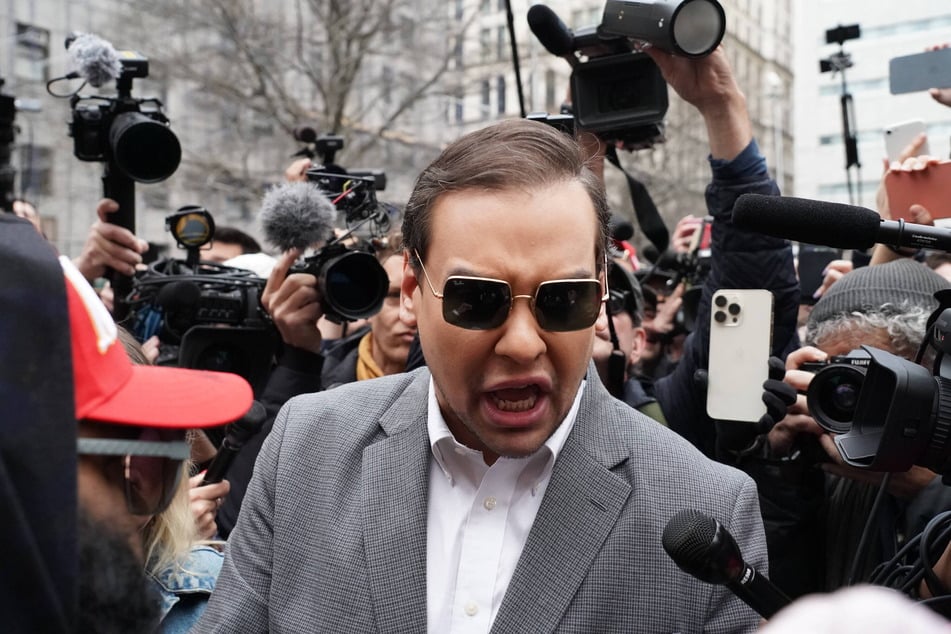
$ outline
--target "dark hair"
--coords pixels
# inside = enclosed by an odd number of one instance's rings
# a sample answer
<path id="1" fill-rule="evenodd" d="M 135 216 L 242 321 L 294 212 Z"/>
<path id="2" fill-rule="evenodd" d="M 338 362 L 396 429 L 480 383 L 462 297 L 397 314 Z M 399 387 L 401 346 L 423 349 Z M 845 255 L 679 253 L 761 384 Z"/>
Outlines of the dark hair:
<path id="1" fill-rule="evenodd" d="M 214 241 L 229 244 L 235 244 L 241 247 L 243 254 L 251 254 L 261 252 L 260 244 L 251 236 L 244 232 L 236 228 L 228 226 L 216 226 L 213 237 Z"/>
<path id="2" fill-rule="evenodd" d="M 473 189 L 496 191 L 520 188 L 530 191 L 554 183 L 576 180 L 584 186 L 594 206 L 599 227 L 599 237 L 596 248 L 597 271 L 601 270 L 609 232 L 609 215 L 603 183 L 587 166 L 580 146 L 570 137 L 546 124 L 522 119 L 515 119 L 500 122 L 468 134 L 449 145 L 419 176 L 405 209 L 402 230 L 404 248 L 412 255 L 414 250 L 425 258 L 430 238 L 432 208 L 442 194 Z M 414 255 L 411 259 L 414 267 L 419 265 Z"/>

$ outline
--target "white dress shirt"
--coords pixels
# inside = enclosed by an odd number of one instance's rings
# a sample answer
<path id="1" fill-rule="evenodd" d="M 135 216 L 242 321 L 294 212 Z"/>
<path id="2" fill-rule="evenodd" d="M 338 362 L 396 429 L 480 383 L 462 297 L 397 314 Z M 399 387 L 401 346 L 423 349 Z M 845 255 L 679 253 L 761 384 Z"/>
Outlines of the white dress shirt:
<path id="1" fill-rule="evenodd" d="M 427 603 L 428 633 L 488 633 L 502 601 L 546 490 L 555 460 L 574 424 L 584 387 L 582 382 L 570 411 L 551 437 L 533 455 L 518 459 L 499 457 L 491 467 L 485 464 L 482 453 L 458 443 L 448 428 L 437 403 L 434 386 L 430 379 L 428 399 L 428 433 L 434 459 L 430 462 L 427 531 Z"/>

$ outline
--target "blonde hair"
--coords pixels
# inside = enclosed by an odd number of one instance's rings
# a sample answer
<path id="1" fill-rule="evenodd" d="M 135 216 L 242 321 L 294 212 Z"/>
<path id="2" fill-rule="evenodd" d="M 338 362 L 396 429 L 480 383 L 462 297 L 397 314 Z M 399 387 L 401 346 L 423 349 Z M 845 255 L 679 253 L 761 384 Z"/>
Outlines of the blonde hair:
<path id="1" fill-rule="evenodd" d="M 180 566 L 188 557 L 193 546 L 201 542 L 197 526 L 190 507 L 189 485 L 190 461 L 182 462 L 180 479 L 176 493 L 166 509 L 153 517 L 143 530 L 143 540 L 147 572 L 156 573 L 176 564 Z"/>

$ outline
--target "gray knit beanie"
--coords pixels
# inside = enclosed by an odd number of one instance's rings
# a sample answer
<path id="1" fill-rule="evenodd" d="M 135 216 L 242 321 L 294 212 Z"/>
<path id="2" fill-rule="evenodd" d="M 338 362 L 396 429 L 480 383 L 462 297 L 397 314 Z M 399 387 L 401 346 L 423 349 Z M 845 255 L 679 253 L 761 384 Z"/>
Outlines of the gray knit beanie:
<path id="1" fill-rule="evenodd" d="M 862 267 L 847 274 L 834 283 L 815 305 L 808 319 L 808 324 L 817 324 L 838 315 L 879 310 L 886 304 L 891 305 L 893 312 L 903 311 L 913 306 L 921 306 L 930 311 L 938 307 L 938 303 L 933 296 L 936 291 L 951 288 L 951 283 L 921 263 L 910 259 L 901 259 L 884 264 Z"/>

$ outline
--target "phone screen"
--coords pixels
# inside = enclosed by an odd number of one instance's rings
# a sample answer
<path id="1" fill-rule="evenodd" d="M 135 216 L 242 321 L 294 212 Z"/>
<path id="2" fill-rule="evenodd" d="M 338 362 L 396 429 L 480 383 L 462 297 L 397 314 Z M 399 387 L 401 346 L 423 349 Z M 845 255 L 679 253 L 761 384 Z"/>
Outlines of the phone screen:
<path id="1" fill-rule="evenodd" d="M 812 296 L 820 286 L 824 277 L 823 272 L 830 262 L 842 257 L 841 250 L 830 247 L 806 244 L 800 244 L 798 256 L 798 272 L 800 284 L 800 304 L 807 305 L 814 305 L 817 300 Z"/>

